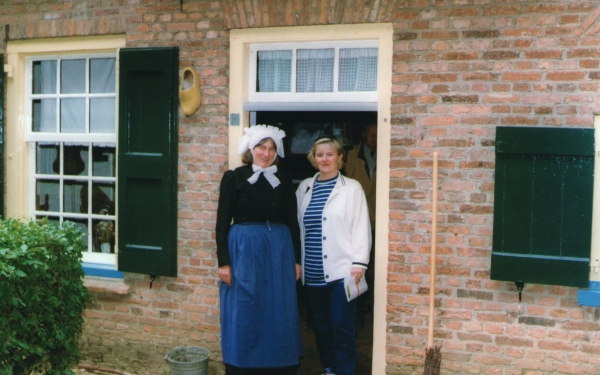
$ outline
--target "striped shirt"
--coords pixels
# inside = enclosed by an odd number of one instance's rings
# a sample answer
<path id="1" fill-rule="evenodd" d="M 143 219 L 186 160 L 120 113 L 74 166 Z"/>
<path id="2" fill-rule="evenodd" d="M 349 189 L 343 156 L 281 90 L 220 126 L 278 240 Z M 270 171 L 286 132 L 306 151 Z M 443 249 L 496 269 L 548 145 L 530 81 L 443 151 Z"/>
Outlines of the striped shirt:
<path id="1" fill-rule="evenodd" d="M 313 286 L 323 286 L 327 285 L 324 275 L 322 255 L 322 215 L 324 207 L 337 181 L 339 175 L 331 179 L 321 181 L 315 180 L 311 200 L 307 208 L 303 218 L 303 222 L 305 230 L 305 238 L 304 272 L 306 285 Z"/>

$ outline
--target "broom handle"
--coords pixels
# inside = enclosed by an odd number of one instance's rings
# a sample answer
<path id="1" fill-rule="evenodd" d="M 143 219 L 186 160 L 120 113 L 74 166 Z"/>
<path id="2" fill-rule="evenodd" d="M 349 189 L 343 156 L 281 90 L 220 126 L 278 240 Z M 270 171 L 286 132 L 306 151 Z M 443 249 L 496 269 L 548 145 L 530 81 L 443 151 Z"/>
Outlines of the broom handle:
<path id="1" fill-rule="evenodd" d="M 430 267 L 430 284 L 429 307 L 429 315 L 428 338 L 427 346 L 428 348 L 432 347 L 433 341 L 433 327 L 435 294 L 435 269 L 436 247 L 437 217 L 437 195 L 438 173 L 438 152 L 433 152 L 433 173 L 432 196 L 432 223 Z"/>

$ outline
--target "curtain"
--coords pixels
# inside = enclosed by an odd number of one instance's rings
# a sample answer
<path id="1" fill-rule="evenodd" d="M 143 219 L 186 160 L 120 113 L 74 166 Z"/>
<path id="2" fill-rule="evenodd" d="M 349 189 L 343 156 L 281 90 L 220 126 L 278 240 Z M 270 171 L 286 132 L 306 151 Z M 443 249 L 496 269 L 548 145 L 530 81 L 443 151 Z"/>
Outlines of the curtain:
<path id="1" fill-rule="evenodd" d="M 352 48 L 350 49 L 340 49 L 339 87 L 339 91 L 377 91 L 377 59 L 378 48 Z"/>
<path id="2" fill-rule="evenodd" d="M 333 76 L 335 52 L 334 49 L 308 49 L 300 50 L 297 50 L 297 73 L 296 84 L 297 92 L 333 92 Z"/>
<path id="3" fill-rule="evenodd" d="M 292 50 L 276 50 L 274 51 L 258 51 L 258 67 L 257 92 L 291 92 L 291 74 Z"/>
<path id="4" fill-rule="evenodd" d="M 377 91 L 378 48 L 340 48 L 339 53 L 339 75 L 338 90 L 342 92 Z M 325 48 L 321 49 L 296 49 L 296 92 L 308 93 L 315 92 L 333 92 L 334 84 L 335 48 Z M 257 92 L 291 92 L 292 68 L 292 50 L 278 50 L 276 51 L 258 51 Z"/>

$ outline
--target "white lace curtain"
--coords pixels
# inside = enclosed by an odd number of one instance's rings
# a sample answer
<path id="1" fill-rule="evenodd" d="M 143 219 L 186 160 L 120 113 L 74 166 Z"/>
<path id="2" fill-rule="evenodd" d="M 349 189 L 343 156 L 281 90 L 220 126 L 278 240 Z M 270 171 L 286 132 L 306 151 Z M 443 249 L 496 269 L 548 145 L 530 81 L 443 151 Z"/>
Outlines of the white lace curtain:
<path id="1" fill-rule="evenodd" d="M 334 78 L 335 51 L 332 47 L 328 49 L 297 49 L 296 54 L 296 92 L 333 92 L 335 83 Z M 338 91 L 377 91 L 377 48 L 345 48 L 340 50 L 339 63 L 339 74 Z M 276 51 L 258 51 L 257 92 L 291 92 L 292 72 L 292 50 L 280 50 Z"/>
<path id="2" fill-rule="evenodd" d="M 339 91 L 377 91 L 377 55 L 378 51 L 377 48 L 354 48 L 350 49 L 340 49 Z"/>
<path id="3" fill-rule="evenodd" d="M 333 79 L 334 61 L 335 53 L 334 49 L 307 49 L 305 50 L 297 50 L 297 77 L 296 82 L 297 88 L 297 92 L 333 92 Z"/>
<path id="4" fill-rule="evenodd" d="M 258 51 L 258 67 L 257 92 L 291 92 L 291 74 L 292 50 L 277 50 L 275 51 Z"/>

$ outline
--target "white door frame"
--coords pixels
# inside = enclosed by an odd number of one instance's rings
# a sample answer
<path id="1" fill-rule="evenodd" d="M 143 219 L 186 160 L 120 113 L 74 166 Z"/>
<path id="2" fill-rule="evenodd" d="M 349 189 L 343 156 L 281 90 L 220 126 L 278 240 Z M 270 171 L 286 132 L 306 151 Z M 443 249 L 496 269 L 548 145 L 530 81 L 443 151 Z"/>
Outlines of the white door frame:
<path id="1" fill-rule="evenodd" d="M 387 276 L 388 262 L 389 192 L 391 136 L 391 117 L 393 30 L 392 23 L 374 23 L 368 24 L 260 28 L 258 29 L 232 30 L 230 34 L 229 117 L 229 169 L 242 165 L 236 146 L 243 135 L 243 128 L 250 125 L 250 112 L 244 110 L 244 103 L 248 101 L 249 63 L 249 45 L 255 43 L 268 43 L 337 40 L 353 40 L 374 39 L 378 41 L 378 101 L 377 105 L 378 133 L 377 159 L 378 163 L 376 234 L 375 243 L 375 267 L 373 354 L 372 375 L 384 375 L 386 366 L 386 338 Z"/>

